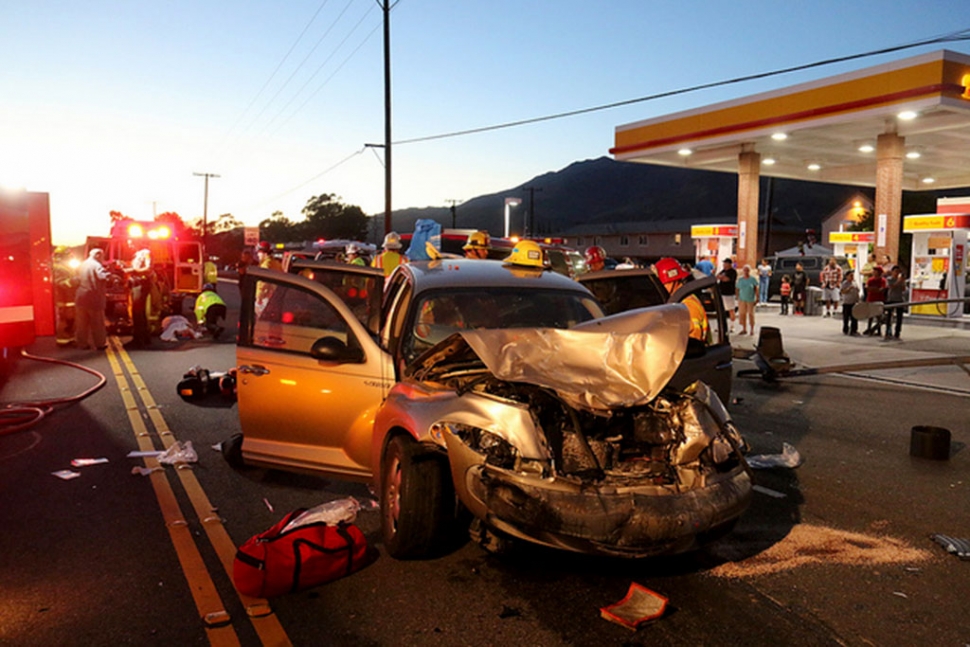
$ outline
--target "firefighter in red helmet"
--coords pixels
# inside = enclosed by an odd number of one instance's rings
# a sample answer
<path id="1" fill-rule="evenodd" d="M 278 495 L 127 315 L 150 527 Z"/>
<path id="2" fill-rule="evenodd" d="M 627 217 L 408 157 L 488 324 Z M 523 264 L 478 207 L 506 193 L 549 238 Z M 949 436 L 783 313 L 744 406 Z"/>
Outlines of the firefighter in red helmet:
<path id="1" fill-rule="evenodd" d="M 684 284 L 690 273 L 682 264 L 672 258 L 663 258 L 654 263 L 654 271 L 667 290 L 671 296 Z M 681 302 L 687 307 L 690 313 L 691 323 L 689 337 L 708 343 L 710 333 L 708 319 L 703 305 L 696 295 L 691 294 Z"/>
<path id="2" fill-rule="evenodd" d="M 600 246 L 594 245 L 587 248 L 585 252 L 585 259 L 588 271 L 598 271 L 604 269 L 605 265 L 606 255 L 605 250 Z"/>

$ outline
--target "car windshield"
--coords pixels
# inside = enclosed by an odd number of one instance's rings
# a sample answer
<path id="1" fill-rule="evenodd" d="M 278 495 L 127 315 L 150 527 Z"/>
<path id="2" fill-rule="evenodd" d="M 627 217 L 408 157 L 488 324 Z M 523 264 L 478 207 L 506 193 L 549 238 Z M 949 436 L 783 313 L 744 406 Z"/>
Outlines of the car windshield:
<path id="1" fill-rule="evenodd" d="M 603 316 L 602 310 L 593 298 L 580 292 L 553 290 L 528 290 L 505 288 L 467 288 L 460 290 L 443 290 L 427 293 L 421 297 L 413 310 L 412 321 L 402 347 L 405 360 L 408 364 L 421 353 L 457 331 L 484 328 L 490 329 L 521 328 L 570 328 L 580 323 Z"/>

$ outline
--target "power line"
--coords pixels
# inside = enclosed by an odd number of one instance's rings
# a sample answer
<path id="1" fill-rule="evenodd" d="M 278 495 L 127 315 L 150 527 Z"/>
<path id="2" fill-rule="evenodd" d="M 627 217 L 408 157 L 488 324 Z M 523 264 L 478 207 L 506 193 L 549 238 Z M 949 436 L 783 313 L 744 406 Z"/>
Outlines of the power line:
<path id="1" fill-rule="evenodd" d="M 223 137 L 224 142 L 235 129 L 269 85 L 301 40 L 324 7 L 328 4 L 329 0 L 323 0 L 323 1 L 292 44 L 289 49 L 279 62 L 273 71 L 237 118 L 236 120 Z"/>
<path id="2" fill-rule="evenodd" d="M 701 90 L 730 85 L 748 81 L 761 79 L 789 73 L 903 50 L 937 43 L 970 40 L 970 27 L 947 35 L 858 54 L 848 55 L 762 73 L 753 74 L 689 87 L 622 101 L 537 117 L 440 134 L 395 141 L 395 145 L 409 144 L 436 140 L 493 131 L 581 115 L 689 93 Z"/>

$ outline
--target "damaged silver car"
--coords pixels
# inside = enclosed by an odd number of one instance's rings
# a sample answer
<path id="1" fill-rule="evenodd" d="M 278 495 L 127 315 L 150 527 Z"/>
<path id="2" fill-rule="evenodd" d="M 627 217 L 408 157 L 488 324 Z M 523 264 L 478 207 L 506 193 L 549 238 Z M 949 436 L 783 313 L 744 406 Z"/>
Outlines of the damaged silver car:
<path id="1" fill-rule="evenodd" d="M 729 530 L 750 502 L 752 482 L 743 457 L 745 444 L 715 392 L 701 378 L 684 388 L 669 385 L 686 357 L 689 319 L 685 306 L 670 304 L 606 316 L 591 293 L 579 284 L 549 271 L 525 271 L 496 262 L 460 259 L 400 266 L 382 292 L 379 271 L 304 262 L 299 276 L 253 270 L 245 280 L 237 351 L 239 407 L 243 436 L 223 445 L 230 461 L 371 481 L 381 500 L 385 548 L 397 558 L 433 555 L 453 530 L 463 506 L 475 519 L 478 538 L 509 537 L 578 552 L 637 557 L 686 551 Z M 384 292 L 380 308 L 374 295 Z"/>

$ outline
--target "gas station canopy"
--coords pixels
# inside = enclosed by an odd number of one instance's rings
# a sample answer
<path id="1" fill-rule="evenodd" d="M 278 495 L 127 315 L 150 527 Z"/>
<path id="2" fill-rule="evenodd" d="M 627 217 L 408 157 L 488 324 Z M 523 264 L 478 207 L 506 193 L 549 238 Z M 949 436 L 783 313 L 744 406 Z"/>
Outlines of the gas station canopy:
<path id="1" fill-rule="evenodd" d="M 619 160 L 738 173 L 739 155 L 748 152 L 761 155 L 760 175 L 861 186 L 877 186 L 877 137 L 886 133 L 895 133 L 906 143 L 901 188 L 907 190 L 935 190 L 970 186 L 970 56 L 943 50 L 816 81 L 617 127 L 612 155 Z"/>

